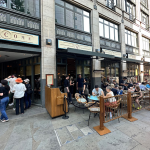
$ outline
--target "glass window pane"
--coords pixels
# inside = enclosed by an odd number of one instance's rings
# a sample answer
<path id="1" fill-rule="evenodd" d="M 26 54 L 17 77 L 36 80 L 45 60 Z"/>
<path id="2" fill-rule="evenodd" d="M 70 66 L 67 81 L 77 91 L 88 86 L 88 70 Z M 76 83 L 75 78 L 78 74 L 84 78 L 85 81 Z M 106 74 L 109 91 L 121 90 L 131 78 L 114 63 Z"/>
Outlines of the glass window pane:
<path id="1" fill-rule="evenodd" d="M 74 28 L 74 13 L 71 11 L 66 9 L 66 26 L 68 26 Z M 77 17 L 77 19 L 78 19 L 78 18 Z"/>
<path id="2" fill-rule="evenodd" d="M 75 11 L 82 14 L 82 10 L 76 7 L 75 6 Z"/>
<path id="3" fill-rule="evenodd" d="M 83 11 L 83 14 L 89 17 L 89 12 Z"/>
<path id="4" fill-rule="evenodd" d="M 128 44 L 127 37 L 127 33 L 125 33 L 125 43 Z"/>
<path id="5" fill-rule="evenodd" d="M 98 21 L 103 22 L 103 19 L 101 18 L 98 19 L 100 20 Z"/>
<path id="6" fill-rule="evenodd" d="M 100 31 L 99 35 L 103 37 L 104 36 L 104 32 L 103 25 L 102 23 L 99 23 L 99 33 Z"/>
<path id="7" fill-rule="evenodd" d="M 65 3 L 65 6 L 68 8 L 73 10 L 73 6 L 67 3 Z"/>
<path id="8" fill-rule="evenodd" d="M 115 40 L 118 41 L 118 30 L 115 29 Z"/>
<path id="9" fill-rule="evenodd" d="M 131 45 L 131 37 L 132 36 L 128 35 L 128 45 Z"/>
<path id="10" fill-rule="evenodd" d="M 114 24 L 112 23 L 110 23 L 110 26 L 114 27 Z"/>
<path id="11" fill-rule="evenodd" d="M 109 38 L 109 28 L 106 24 L 104 27 L 105 27 L 104 31 L 105 29 L 105 38 Z"/>
<path id="12" fill-rule="evenodd" d="M 110 39 L 114 40 L 114 28 L 111 28 L 110 26 Z"/>
<path id="13" fill-rule="evenodd" d="M 107 24 L 108 24 L 108 21 L 104 20 L 104 23 Z"/>
<path id="14" fill-rule="evenodd" d="M 7 0 L 0 0 L 0 6 L 3 7 L 7 7 Z"/>
<path id="15" fill-rule="evenodd" d="M 89 18 L 85 17 L 84 18 L 84 31 L 89 32 L 90 32 L 89 22 Z"/>
<path id="16" fill-rule="evenodd" d="M 61 0 L 55 0 L 55 4 L 56 3 L 60 5 L 64 6 L 64 2 Z"/>
<path id="17" fill-rule="evenodd" d="M 12 0 L 10 1 L 11 5 L 11 9 L 13 9 L 21 12 L 25 12 L 25 3 L 24 2 L 26 1 L 22 0 Z"/>
<path id="18" fill-rule="evenodd" d="M 64 25 L 64 8 L 61 7 L 56 5 L 55 8 L 55 21 L 60 24 Z"/>
<path id="19" fill-rule="evenodd" d="M 82 30 L 83 32 L 83 22 L 82 15 L 75 13 L 75 15 L 77 19 L 75 21 L 76 29 Z"/>

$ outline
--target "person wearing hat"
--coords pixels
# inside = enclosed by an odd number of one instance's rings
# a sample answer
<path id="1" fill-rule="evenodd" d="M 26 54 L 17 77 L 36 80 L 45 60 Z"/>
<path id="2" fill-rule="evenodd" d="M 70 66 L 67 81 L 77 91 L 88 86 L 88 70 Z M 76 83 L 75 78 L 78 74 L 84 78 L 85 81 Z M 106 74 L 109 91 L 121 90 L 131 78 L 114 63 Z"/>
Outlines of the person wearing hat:
<path id="1" fill-rule="evenodd" d="M 96 96 L 94 95 L 99 96 L 104 96 L 104 93 L 102 89 L 98 87 L 100 86 L 96 85 L 95 86 L 95 87 L 92 91 L 92 95 Z"/>
<path id="2" fill-rule="evenodd" d="M 10 87 L 8 85 L 8 81 L 6 80 L 1 80 L 2 87 L 0 87 L 0 105 L 1 117 L 1 121 L 4 122 L 8 122 L 9 121 L 8 117 L 6 113 L 6 107 L 9 101 L 9 95 Z"/>
<path id="3" fill-rule="evenodd" d="M 13 89 L 14 95 L 14 97 L 16 101 L 16 115 L 20 114 L 19 113 L 19 104 L 20 102 L 21 112 L 23 115 L 24 111 L 24 103 L 23 105 L 24 99 L 24 94 L 26 90 L 26 88 L 24 84 L 22 82 L 24 81 L 20 78 L 18 78 L 15 80 L 16 84 L 15 84 Z"/>
<path id="4" fill-rule="evenodd" d="M 29 85 L 30 80 L 28 79 L 26 79 L 24 80 L 27 91 L 26 89 L 24 97 L 25 99 L 25 109 L 26 109 L 30 108 L 31 104 L 31 102 L 30 95 L 32 94 L 32 90 L 30 84 Z"/>

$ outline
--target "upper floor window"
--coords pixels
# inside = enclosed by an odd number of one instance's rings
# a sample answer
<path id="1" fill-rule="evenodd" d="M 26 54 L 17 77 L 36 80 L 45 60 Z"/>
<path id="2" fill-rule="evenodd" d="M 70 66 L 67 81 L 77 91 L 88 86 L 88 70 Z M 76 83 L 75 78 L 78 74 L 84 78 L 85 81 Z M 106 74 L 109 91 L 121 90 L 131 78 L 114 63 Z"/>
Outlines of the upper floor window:
<path id="1" fill-rule="evenodd" d="M 148 7 L 148 1 L 146 0 L 141 0 L 141 3 L 146 7 Z"/>
<path id="2" fill-rule="evenodd" d="M 87 32 L 90 32 L 90 21 L 89 16 L 90 18 L 90 13 L 79 8 L 63 1 L 61 0 L 55 0 L 56 3 L 55 8 L 55 22 L 59 24 L 63 25 L 76 29 Z"/>
<path id="3" fill-rule="evenodd" d="M 144 24 L 146 29 L 147 28 L 149 27 L 149 16 L 145 14 L 145 13 L 141 11 L 141 20 Z"/>
<path id="4" fill-rule="evenodd" d="M 106 0 L 106 6 L 112 9 L 114 8 L 115 5 L 116 7 L 116 2 L 117 4 L 116 0 Z"/>
<path id="5" fill-rule="evenodd" d="M 135 17 L 135 5 L 129 1 L 128 0 L 124 0 L 124 9 L 128 14 L 129 12 L 129 16 L 132 21 Z"/>
<path id="6" fill-rule="evenodd" d="M 105 38 L 107 38 L 113 40 L 118 41 L 118 25 L 115 24 L 101 18 L 99 18 L 99 35 Z"/>
<path id="7" fill-rule="evenodd" d="M 146 38 L 142 37 L 142 45 L 143 43 L 142 48 L 143 50 L 150 51 L 149 47 L 150 43 L 150 40 Z"/>
<path id="8" fill-rule="evenodd" d="M 0 0 L 0 6 L 5 7 L 16 10 L 17 11 L 19 11 L 33 16 L 40 17 L 40 0 Z"/>
<path id="9" fill-rule="evenodd" d="M 125 29 L 125 43 L 131 46 L 137 47 L 137 34 L 128 30 Z"/>

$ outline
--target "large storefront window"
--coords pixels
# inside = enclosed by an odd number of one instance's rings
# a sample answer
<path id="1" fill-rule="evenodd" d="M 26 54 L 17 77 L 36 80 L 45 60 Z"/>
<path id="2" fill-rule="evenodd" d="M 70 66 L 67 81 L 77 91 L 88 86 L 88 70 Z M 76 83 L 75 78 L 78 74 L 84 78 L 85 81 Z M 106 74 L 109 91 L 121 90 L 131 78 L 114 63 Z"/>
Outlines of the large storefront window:
<path id="1" fill-rule="evenodd" d="M 137 34 L 128 30 L 125 30 L 125 43 L 128 45 L 132 46 L 137 47 Z"/>
<path id="2" fill-rule="evenodd" d="M 70 4 L 65 2 L 61 0 L 55 0 L 56 3 L 55 8 L 55 22 L 59 24 L 63 25 L 76 29 L 87 32 L 90 32 L 90 27 L 89 12 L 83 10 Z"/>
<path id="3" fill-rule="evenodd" d="M 100 36 L 113 40 L 118 41 L 118 25 L 115 24 L 105 20 L 101 18 L 99 18 L 99 32 L 100 30 L 99 34 Z"/>

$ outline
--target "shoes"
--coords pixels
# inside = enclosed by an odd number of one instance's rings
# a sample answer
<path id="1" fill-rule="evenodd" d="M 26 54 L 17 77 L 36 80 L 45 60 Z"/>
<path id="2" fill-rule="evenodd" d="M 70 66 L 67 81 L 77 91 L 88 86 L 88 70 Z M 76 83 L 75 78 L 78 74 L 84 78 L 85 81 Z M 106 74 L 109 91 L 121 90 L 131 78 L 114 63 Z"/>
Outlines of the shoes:
<path id="1" fill-rule="evenodd" d="M 12 103 L 10 104 L 9 105 L 9 106 L 13 106 L 15 104 Z"/>
<path id="2" fill-rule="evenodd" d="M 1 120 L 1 122 L 4 122 L 2 123 L 7 122 L 10 120 L 8 119 L 6 120 Z"/>
<path id="3" fill-rule="evenodd" d="M 135 108 L 135 105 L 133 103 L 132 107 Z"/>
<path id="4" fill-rule="evenodd" d="M 136 109 L 138 110 L 142 108 L 143 107 L 141 106 Z"/>
<path id="5" fill-rule="evenodd" d="M 13 108 L 14 111 L 17 109 Z"/>

